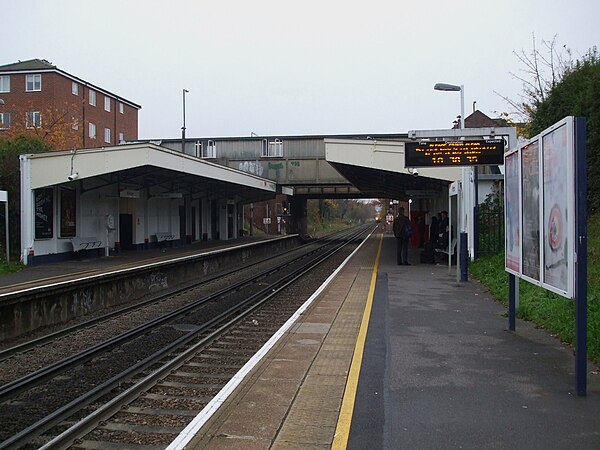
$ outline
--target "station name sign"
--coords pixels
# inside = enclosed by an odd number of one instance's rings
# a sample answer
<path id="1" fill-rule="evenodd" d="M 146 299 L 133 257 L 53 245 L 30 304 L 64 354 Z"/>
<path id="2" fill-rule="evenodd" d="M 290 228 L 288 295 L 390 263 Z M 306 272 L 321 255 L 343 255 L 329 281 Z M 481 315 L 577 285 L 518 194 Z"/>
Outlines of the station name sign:
<path id="1" fill-rule="evenodd" d="M 458 141 L 443 141 L 405 142 L 405 167 L 465 166 L 486 165 L 499 165 L 503 164 L 504 147 L 504 139 L 499 138 L 495 139 L 476 140 Z"/>

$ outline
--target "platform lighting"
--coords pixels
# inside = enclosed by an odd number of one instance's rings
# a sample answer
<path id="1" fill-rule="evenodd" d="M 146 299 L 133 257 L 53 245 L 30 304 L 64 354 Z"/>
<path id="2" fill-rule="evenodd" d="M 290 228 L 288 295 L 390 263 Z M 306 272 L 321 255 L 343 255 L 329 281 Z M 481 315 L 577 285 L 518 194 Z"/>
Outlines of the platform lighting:
<path id="1" fill-rule="evenodd" d="M 185 94 L 190 92 L 186 89 L 183 89 L 183 116 L 182 137 L 182 153 L 185 153 L 185 133 L 186 129 L 185 120 L 186 107 L 185 100 Z"/>
<path id="2" fill-rule="evenodd" d="M 434 90 L 443 91 L 448 91 L 455 92 L 460 91 L 461 108 L 460 125 L 460 129 L 464 128 L 464 85 L 456 85 L 444 83 L 436 83 L 434 86 Z"/>
<path id="3" fill-rule="evenodd" d="M 0 105 L 4 105 L 5 103 L 3 99 L 0 99 Z"/>

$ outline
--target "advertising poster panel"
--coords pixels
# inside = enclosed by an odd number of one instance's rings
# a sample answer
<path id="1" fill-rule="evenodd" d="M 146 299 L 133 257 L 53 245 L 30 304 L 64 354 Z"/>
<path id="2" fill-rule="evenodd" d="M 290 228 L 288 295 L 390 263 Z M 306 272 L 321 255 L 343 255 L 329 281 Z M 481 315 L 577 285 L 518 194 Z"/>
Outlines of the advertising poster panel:
<path id="1" fill-rule="evenodd" d="M 518 275 L 520 272 L 520 221 L 519 178 L 519 153 L 515 152 L 510 154 L 505 155 L 505 218 L 506 222 L 505 226 L 506 266 L 506 270 L 514 272 Z"/>
<path id="2" fill-rule="evenodd" d="M 60 237 L 76 237 L 76 194 L 75 190 L 64 188 L 60 188 Z"/>
<path id="3" fill-rule="evenodd" d="M 48 239 L 53 237 L 53 231 L 54 217 L 53 213 L 54 209 L 53 196 L 53 188 L 42 188 L 40 189 L 36 189 L 34 194 L 35 208 L 35 221 L 34 225 L 35 231 L 35 239 Z"/>
<path id="4" fill-rule="evenodd" d="M 522 197 L 522 271 L 523 275 L 538 283 L 540 282 L 540 234 L 539 211 L 539 141 L 535 140 L 521 149 Z"/>
<path id="5" fill-rule="evenodd" d="M 569 254 L 571 243 L 568 238 L 572 230 L 569 229 L 570 215 L 569 195 L 572 191 L 569 181 L 569 157 L 572 153 L 568 151 L 567 132 L 567 125 L 563 125 L 542 137 L 543 153 L 543 195 L 544 247 L 544 283 L 563 291 L 568 291 Z"/>

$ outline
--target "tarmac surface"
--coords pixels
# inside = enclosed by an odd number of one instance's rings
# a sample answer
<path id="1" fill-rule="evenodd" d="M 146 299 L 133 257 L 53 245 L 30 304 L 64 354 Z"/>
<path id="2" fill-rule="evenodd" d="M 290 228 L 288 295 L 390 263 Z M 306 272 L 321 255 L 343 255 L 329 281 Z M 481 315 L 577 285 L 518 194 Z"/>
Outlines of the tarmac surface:
<path id="1" fill-rule="evenodd" d="M 596 367 L 589 363 L 588 397 L 576 396 L 573 350 L 546 331 L 518 319 L 516 332 L 509 332 L 505 307 L 491 296 L 477 280 L 457 284 L 454 266 L 449 274 L 448 266 L 418 264 L 417 250 L 410 255 L 412 266 L 396 266 L 394 237 L 384 236 L 364 349 L 360 347 L 360 325 L 365 306 L 369 307 L 368 290 L 381 234 L 375 234 L 305 313 L 297 324 L 254 370 L 185 448 L 192 449 L 317 449 L 338 448 L 363 449 L 600 449 L 600 376 Z M 351 422 L 346 431 L 341 423 L 349 405 L 344 401 L 352 387 L 352 358 L 363 350 L 356 396 L 350 405 Z"/>
<path id="2" fill-rule="evenodd" d="M 596 366 L 589 365 L 587 397 L 577 397 L 575 389 L 575 361 L 572 348 L 533 324 L 518 320 L 515 332 L 509 332 L 505 306 L 494 300 L 478 281 L 456 284 L 455 269 L 449 275 L 447 266 L 420 265 L 396 266 L 392 243 L 386 242 L 382 252 L 348 448 L 425 449 L 465 448 L 492 449 L 600 449 L 600 375 Z"/>

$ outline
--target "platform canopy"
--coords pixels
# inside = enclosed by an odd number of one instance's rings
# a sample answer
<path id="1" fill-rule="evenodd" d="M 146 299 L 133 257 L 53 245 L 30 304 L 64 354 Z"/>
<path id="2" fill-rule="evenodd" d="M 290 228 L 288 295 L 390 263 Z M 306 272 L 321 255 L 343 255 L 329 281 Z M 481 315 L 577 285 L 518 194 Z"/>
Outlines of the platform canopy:
<path id="1" fill-rule="evenodd" d="M 166 190 L 184 191 L 195 197 L 210 195 L 224 197 L 236 195 L 247 201 L 256 201 L 271 198 L 277 193 L 277 186 L 273 181 L 197 158 L 153 144 L 130 144 L 101 148 L 46 153 L 21 156 L 22 162 L 29 166 L 29 171 L 25 174 L 26 179 L 22 180 L 27 188 L 34 189 L 79 181 L 83 191 L 117 183 L 145 187 L 162 187 Z"/>
<path id="2" fill-rule="evenodd" d="M 362 140 L 334 139 L 325 139 L 326 159 L 335 169 L 366 196 L 373 198 L 390 198 L 402 200 L 414 197 L 436 197 L 450 182 L 461 179 L 461 167 L 405 168 L 404 149 L 405 143 L 401 141 L 379 140 L 374 139 Z"/>

